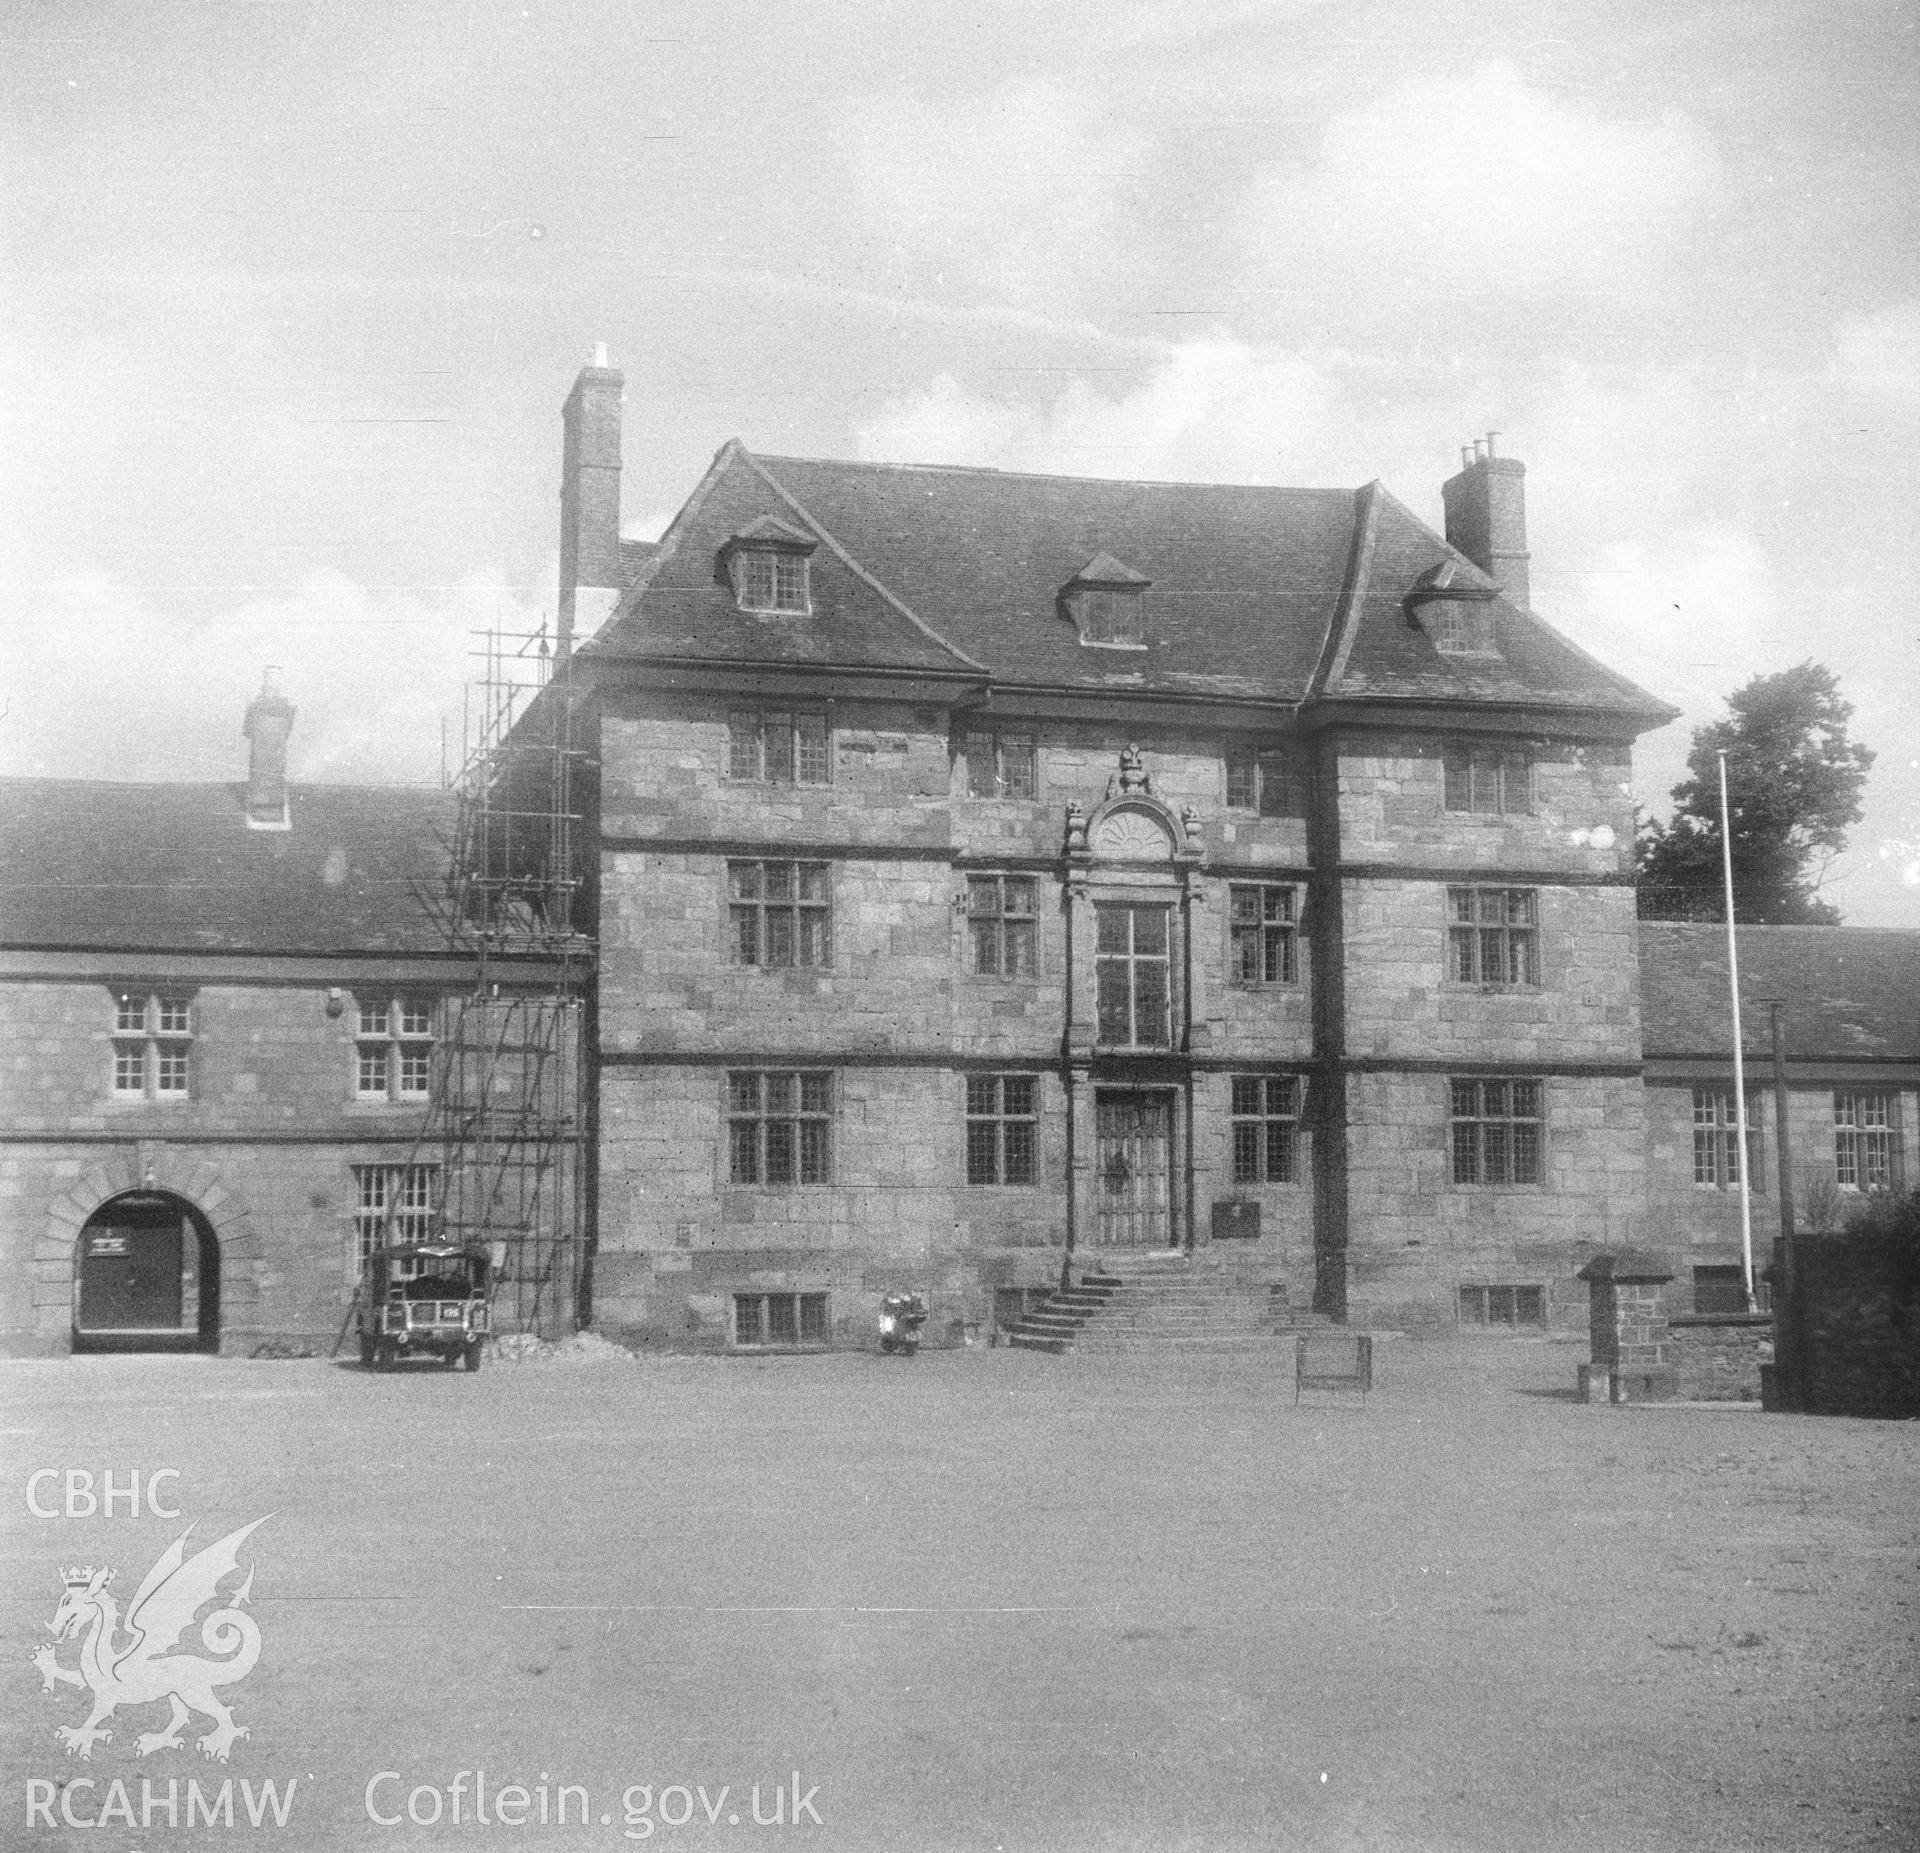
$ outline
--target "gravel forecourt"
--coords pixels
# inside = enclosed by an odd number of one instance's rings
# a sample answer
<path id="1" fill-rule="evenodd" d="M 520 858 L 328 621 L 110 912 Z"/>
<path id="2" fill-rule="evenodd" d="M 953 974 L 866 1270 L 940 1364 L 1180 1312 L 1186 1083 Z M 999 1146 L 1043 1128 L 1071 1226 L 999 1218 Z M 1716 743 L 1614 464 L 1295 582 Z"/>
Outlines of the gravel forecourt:
<path id="1" fill-rule="evenodd" d="M 1571 1400 L 1580 1346 L 1523 1338 L 1381 1342 L 1371 1397 L 1293 1399 L 1290 1348 L 1188 1357 L 1050 1358 L 1000 1350 L 767 1358 L 633 1357 L 591 1340 L 466 1374 L 423 1367 L 383 1376 L 340 1361 L 125 1357 L 5 1361 L 5 1775 L 0 1845 L 154 1852 L 195 1846 L 528 1848 L 1109 1849 L 1905 1849 L 1920 1846 L 1920 1425 L 1770 1416 L 1745 1408 L 1589 1409 Z M 191 1521 L 189 1553 L 271 1513 L 238 1550 L 262 1644 L 258 1665 L 223 1694 L 248 1732 L 222 1764 L 185 1745 L 136 1756 L 135 1736 L 165 1728 L 164 1703 L 127 1707 L 88 1762 L 67 1756 L 53 1732 L 86 1716 L 86 1694 L 35 1671 L 68 1565 L 113 1566 L 122 1614 L 151 1565 Z M 84 1509 L 111 1472 L 115 1511 Z M 206 1654 L 195 1625 L 173 1651 Z"/>

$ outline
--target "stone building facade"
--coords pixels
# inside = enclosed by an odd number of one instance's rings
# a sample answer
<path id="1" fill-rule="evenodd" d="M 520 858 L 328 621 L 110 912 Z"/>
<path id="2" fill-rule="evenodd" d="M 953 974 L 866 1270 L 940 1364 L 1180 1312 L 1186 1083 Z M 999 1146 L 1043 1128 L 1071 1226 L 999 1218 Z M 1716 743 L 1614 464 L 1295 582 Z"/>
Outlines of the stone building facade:
<path id="1" fill-rule="evenodd" d="M 881 1293 L 914 1287 L 931 1297 L 936 1336 L 969 1334 L 1112 1250 L 1201 1245 L 1293 1306 L 1378 1324 L 1585 1320 L 1577 1269 L 1596 1250 L 1640 1239 L 1647 1193 L 1628 758 L 1634 737 L 1672 712 L 1570 646 L 1527 608 L 1521 465 L 1481 448 L 1445 487 L 1450 541 L 1374 485 L 1323 491 L 1095 481 L 758 457 L 728 444 L 657 547 L 624 552 L 607 620 L 573 652 L 569 678 L 599 765 L 588 905 L 598 937 L 596 1322 L 647 1343 L 824 1345 L 864 1334 Z M 590 367 L 567 402 L 568 458 L 600 454 L 593 492 L 562 495 L 569 523 L 604 509 L 622 380 Z M 567 557 L 616 559 L 604 535 Z"/>
<path id="2" fill-rule="evenodd" d="M 1793 1228 L 1804 1235 L 1835 1235 L 1872 1192 L 1909 1190 L 1920 1177 L 1920 933 L 1834 927 L 1741 927 L 1738 932 L 1744 1077 L 1747 1095 L 1750 1238 L 1756 1269 L 1765 1270 L 1783 1228 L 1783 1189 Z M 1678 1306 L 1720 1311 L 1744 1294 L 1740 1193 L 1741 1167 L 1732 1064 L 1733 1026 L 1726 938 L 1722 926 L 1644 921 L 1639 930 L 1646 1051 L 1648 1244 L 1666 1257 L 1675 1277 L 1668 1297 Z M 1769 1000 L 1778 1000 L 1786 1110 L 1784 1172 Z"/>
<path id="3" fill-rule="evenodd" d="M 1433 533 L 1381 488 L 1303 490 L 1095 481 L 761 457 L 728 444 L 657 546 L 618 537 L 622 376 L 595 364 L 567 400 L 558 674 L 521 725 L 538 737 L 563 704 L 580 760 L 576 927 L 595 944 L 584 1018 L 587 1259 L 575 1314 L 635 1343 L 751 1350 L 867 1342 L 882 1294 L 925 1293 L 936 1343 L 985 1333 L 1055 1287 L 1132 1254 L 1187 1248 L 1281 1305 L 1372 1325 L 1584 1328 L 1592 1258 L 1639 1248 L 1671 1268 L 1670 1307 L 1718 1313 L 1743 1289 L 1724 942 L 1720 928 L 1635 923 L 1629 753 L 1670 711 L 1570 646 L 1529 609 L 1521 465 L 1481 448 L 1443 488 L 1446 534 Z M 288 703 L 269 690 L 247 712 L 248 779 L 227 786 L 0 780 L 0 1348 L 330 1346 L 374 1231 L 425 1232 L 437 1198 L 427 1096 L 453 1004 L 476 978 L 445 917 L 454 801 L 432 790 L 287 784 Z M 1755 1254 L 1764 1261 L 1780 1212 L 1766 997 L 1784 998 L 1791 1195 L 1800 1230 L 1838 1227 L 1864 1193 L 1909 1185 L 1920 1152 L 1920 934 L 1741 928 Z M 492 965 L 507 994 L 551 987 L 539 959 Z M 534 842 L 505 845 L 508 869 L 542 867 Z"/>
<path id="4" fill-rule="evenodd" d="M 0 1347 L 15 1354 L 85 1348 L 249 1351 L 264 1343 L 325 1351 L 334 1341 L 351 1298 L 360 1256 L 390 1220 L 395 1235 L 424 1234 L 438 1193 L 438 1151 L 422 1144 L 433 1066 L 451 1001 L 474 983 L 471 959 L 453 956 L 442 911 L 454 811 L 439 790 L 288 784 L 283 769 L 293 707 L 270 689 L 248 709 L 249 779 L 194 785 L 34 779 L 0 780 L 0 1029 L 10 1056 L 0 1067 Z"/>

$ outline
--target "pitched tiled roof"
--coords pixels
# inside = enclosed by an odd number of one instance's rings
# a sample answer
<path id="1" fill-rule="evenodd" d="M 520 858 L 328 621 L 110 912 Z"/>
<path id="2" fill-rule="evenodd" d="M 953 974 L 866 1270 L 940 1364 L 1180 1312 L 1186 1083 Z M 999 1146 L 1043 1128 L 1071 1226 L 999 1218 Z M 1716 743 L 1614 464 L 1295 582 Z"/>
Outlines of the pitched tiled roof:
<path id="1" fill-rule="evenodd" d="M 1297 703 L 1313 691 L 1329 697 L 1498 700 L 1599 711 L 1645 727 L 1672 711 L 1584 655 L 1537 618 L 1495 601 L 1500 659 L 1443 658 L 1403 602 L 1422 576 L 1453 560 L 1461 583 L 1485 578 L 1376 484 L 1360 491 L 1138 482 L 754 456 L 728 444 L 586 655 L 986 673 L 1002 684 L 1097 690 L 1114 687 Z M 814 611 L 805 619 L 740 613 L 716 564 L 729 536 L 766 517 L 796 524 L 821 537 L 812 565 Z M 1145 650 L 1086 648 L 1059 606 L 1059 593 L 1103 553 L 1144 579 Z"/>
<path id="2" fill-rule="evenodd" d="M 1739 927 L 1738 933 L 1743 1035 L 1750 1050 L 1768 1047 L 1767 997 L 1784 998 L 1783 1035 L 1792 1061 L 1920 1060 L 1920 931 L 1834 927 Z M 1648 1059 L 1731 1058 L 1731 1016 L 1725 931 L 1722 925 L 1642 922 L 1639 927 L 1644 1049 Z"/>
<path id="3" fill-rule="evenodd" d="M 1499 597 L 1476 608 L 1491 612 L 1496 655 L 1466 657 L 1442 654 L 1421 619 L 1436 610 L 1432 603 L 1409 605 L 1408 594 L 1428 592 L 1433 570 L 1451 558 L 1457 562 L 1454 587 L 1492 589 L 1490 580 L 1377 484 L 1366 491 L 1378 502 L 1351 649 L 1324 693 L 1335 697 L 1494 702 L 1606 711 L 1637 718 L 1642 726 L 1658 725 L 1678 713 L 1585 654 L 1544 621 Z"/>
<path id="4" fill-rule="evenodd" d="M 444 888 L 454 797 L 435 789 L 294 785 L 290 789 L 291 830 L 249 830 L 244 819 L 243 786 L 222 784 L 130 784 L 56 779 L 0 779 L 0 944 L 27 947 L 244 952 L 435 952 L 447 945 L 433 908 Z"/>

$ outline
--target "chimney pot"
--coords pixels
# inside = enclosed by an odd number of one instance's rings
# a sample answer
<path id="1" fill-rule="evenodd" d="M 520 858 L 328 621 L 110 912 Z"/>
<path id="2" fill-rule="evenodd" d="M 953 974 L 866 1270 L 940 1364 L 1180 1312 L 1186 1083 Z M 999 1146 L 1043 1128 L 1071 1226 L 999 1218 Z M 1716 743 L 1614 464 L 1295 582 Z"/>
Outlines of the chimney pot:
<path id="1" fill-rule="evenodd" d="M 595 344 L 593 365 L 580 371 L 563 409 L 563 478 L 561 488 L 562 529 L 555 648 L 556 661 L 570 654 L 577 613 L 585 612 L 589 631 L 611 608 L 623 584 L 619 535 L 623 374 L 608 366 L 604 342 Z"/>
<path id="2" fill-rule="evenodd" d="M 1522 610 L 1530 609 L 1530 577 L 1524 506 L 1524 465 L 1516 458 L 1495 454 L 1498 432 L 1490 432 L 1486 438 L 1475 441 L 1471 455 L 1463 451 L 1463 469 L 1442 485 L 1446 540 L 1497 583 L 1507 599 Z"/>
<path id="3" fill-rule="evenodd" d="M 296 710 L 279 692 L 277 667 L 265 668 L 261 692 L 248 706 L 243 721 L 243 733 L 250 745 L 245 806 L 248 828 L 287 829 L 291 827 L 286 778 L 287 744 Z"/>

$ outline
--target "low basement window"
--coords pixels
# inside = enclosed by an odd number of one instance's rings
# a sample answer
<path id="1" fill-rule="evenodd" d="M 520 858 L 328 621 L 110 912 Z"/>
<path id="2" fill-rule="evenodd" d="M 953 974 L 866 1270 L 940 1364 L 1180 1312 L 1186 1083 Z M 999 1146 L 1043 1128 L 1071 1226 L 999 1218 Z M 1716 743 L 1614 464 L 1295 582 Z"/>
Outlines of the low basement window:
<path id="1" fill-rule="evenodd" d="M 1462 1325 L 1511 1328 L 1544 1326 L 1546 1322 L 1544 1288 L 1537 1285 L 1473 1285 L 1459 1287 L 1459 1320 Z"/>
<path id="2" fill-rule="evenodd" d="M 738 1294 L 734 1295 L 734 1346 L 743 1349 L 790 1349 L 823 1348 L 829 1343 L 828 1296 L 825 1292 Z"/>

